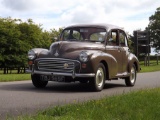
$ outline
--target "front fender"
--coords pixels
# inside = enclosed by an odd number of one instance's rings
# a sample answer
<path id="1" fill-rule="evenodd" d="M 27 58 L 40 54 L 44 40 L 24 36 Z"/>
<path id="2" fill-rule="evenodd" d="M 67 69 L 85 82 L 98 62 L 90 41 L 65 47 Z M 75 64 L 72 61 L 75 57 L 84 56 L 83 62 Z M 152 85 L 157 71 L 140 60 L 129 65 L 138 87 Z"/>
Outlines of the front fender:
<path id="1" fill-rule="evenodd" d="M 48 55 L 49 51 L 48 53 L 49 50 L 48 49 L 40 48 L 32 48 L 34 49 L 30 49 L 35 52 L 36 56 L 36 58 L 35 59 L 43 56 Z"/>
<path id="2" fill-rule="evenodd" d="M 106 67 L 106 72 L 108 72 L 109 78 L 115 77 L 115 75 L 116 75 L 118 71 L 118 67 L 117 60 L 111 55 L 107 53 L 100 52 L 96 52 L 91 56 L 91 60 L 93 67 L 94 72 L 96 72 L 97 67 L 100 62 L 101 64 L 101 62 L 106 64 L 105 69 Z"/>

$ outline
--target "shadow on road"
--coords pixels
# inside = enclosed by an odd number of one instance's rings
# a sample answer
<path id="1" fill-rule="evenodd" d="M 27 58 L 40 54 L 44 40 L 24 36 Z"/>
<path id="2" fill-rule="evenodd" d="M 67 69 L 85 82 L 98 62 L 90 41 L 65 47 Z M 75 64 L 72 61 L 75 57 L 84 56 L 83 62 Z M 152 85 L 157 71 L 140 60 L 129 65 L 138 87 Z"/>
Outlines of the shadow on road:
<path id="1" fill-rule="evenodd" d="M 35 88 L 32 84 L 31 82 L 26 82 L 28 83 L 24 82 L 25 83 L 21 82 L 22 83 L 19 83 L 15 84 L 17 83 L 11 84 L 13 83 L 9 84 L 9 83 L 2 85 L 0 85 L 0 90 L 15 91 L 35 92 L 42 93 L 49 92 L 54 93 L 52 92 L 57 93 L 61 93 L 82 92 L 92 92 L 90 88 L 89 84 L 83 84 L 78 82 L 74 83 L 61 83 L 49 82 L 47 86 L 45 87 L 47 88 L 39 89 Z M 125 87 L 125 85 L 123 84 L 110 83 L 106 83 L 104 87 L 104 89 L 111 89 L 119 87 Z"/>

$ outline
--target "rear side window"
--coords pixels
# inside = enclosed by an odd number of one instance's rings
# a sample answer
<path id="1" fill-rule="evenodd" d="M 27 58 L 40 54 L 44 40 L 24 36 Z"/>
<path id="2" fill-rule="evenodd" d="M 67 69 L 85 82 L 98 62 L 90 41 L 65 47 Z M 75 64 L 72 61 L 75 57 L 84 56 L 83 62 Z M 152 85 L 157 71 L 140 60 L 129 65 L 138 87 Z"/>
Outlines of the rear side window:
<path id="1" fill-rule="evenodd" d="M 120 31 L 119 38 L 120 46 L 127 46 L 127 39 L 126 34 L 122 31 Z"/>

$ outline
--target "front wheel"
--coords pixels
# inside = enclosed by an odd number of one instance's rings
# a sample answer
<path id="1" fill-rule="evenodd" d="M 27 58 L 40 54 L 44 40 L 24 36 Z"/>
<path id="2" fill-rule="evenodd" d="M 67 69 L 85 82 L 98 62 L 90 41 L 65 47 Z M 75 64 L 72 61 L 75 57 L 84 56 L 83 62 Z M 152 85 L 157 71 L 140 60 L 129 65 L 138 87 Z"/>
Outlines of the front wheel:
<path id="1" fill-rule="evenodd" d="M 95 77 L 94 78 L 90 80 L 91 88 L 95 91 L 101 91 L 103 89 L 105 82 L 106 75 L 106 71 L 104 65 L 101 63 L 100 63 L 97 68 L 95 75 Z"/>
<path id="2" fill-rule="evenodd" d="M 48 81 L 43 81 L 40 79 L 40 75 L 31 75 L 33 85 L 37 88 L 42 88 L 46 87 L 46 86 L 48 83 Z"/>
<path id="3" fill-rule="evenodd" d="M 134 63 L 132 67 L 130 70 L 130 76 L 126 78 L 125 77 L 125 82 L 126 86 L 134 86 L 136 81 L 136 69 Z"/>

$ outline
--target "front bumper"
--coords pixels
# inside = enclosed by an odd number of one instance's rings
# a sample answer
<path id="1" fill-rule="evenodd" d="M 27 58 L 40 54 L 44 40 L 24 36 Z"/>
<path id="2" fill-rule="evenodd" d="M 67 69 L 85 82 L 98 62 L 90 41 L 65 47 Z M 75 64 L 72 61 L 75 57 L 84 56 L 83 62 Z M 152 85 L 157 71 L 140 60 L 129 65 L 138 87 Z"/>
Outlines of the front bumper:
<path id="1" fill-rule="evenodd" d="M 81 63 L 79 61 L 75 60 L 59 58 L 39 58 L 34 61 L 34 64 L 30 65 L 29 70 L 26 70 L 26 72 L 33 74 L 31 75 L 36 74 L 45 75 L 66 76 L 72 77 L 73 79 L 77 77 L 94 77 L 95 75 L 96 74 L 92 72 L 88 72 L 82 73 L 80 72 L 81 68 Z"/>
<path id="2" fill-rule="evenodd" d="M 72 72 L 74 73 L 65 73 L 51 72 L 42 71 L 32 70 L 26 70 L 27 73 L 35 74 L 48 75 L 56 75 L 65 76 L 69 76 L 73 78 L 73 79 L 77 77 L 94 77 L 95 75 L 95 73 L 87 73 L 83 74 L 79 73 Z"/>

